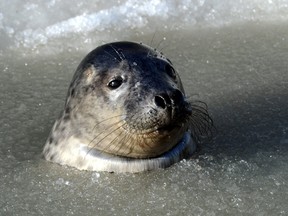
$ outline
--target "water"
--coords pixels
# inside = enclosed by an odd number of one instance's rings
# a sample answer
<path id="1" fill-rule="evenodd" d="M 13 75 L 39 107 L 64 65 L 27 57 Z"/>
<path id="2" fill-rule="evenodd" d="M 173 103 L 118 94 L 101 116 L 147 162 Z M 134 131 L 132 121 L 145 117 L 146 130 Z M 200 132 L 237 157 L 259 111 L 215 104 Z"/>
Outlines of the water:
<path id="1" fill-rule="evenodd" d="M 170 10 L 176 7 L 171 2 L 158 7 L 168 15 L 161 18 L 158 25 L 166 23 L 168 27 L 153 29 L 155 21 L 161 12 L 150 14 L 142 8 L 142 16 L 151 21 L 134 28 L 127 17 L 127 30 L 119 35 L 120 29 L 82 30 L 77 33 L 64 32 L 66 36 L 38 34 L 40 28 L 51 28 L 83 13 L 92 14 L 92 10 L 84 3 L 78 7 L 81 13 L 77 13 L 76 9 L 71 7 L 66 10 L 68 2 L 49 1 L 55 9 L 62 8 L 64 12 L 50 20 L 42 18 L 38 21 L 10 19 L 17 4 L 13 7 L 1 1 L 1 37 L 0 63 L 0 107 L 1 111 L 0 128 L 0 193 L 0 215 L 288 215 L 288 188 L 288 111 L 288 62 L 288 26 L 285 20 L 286 1 L 268 2 L 261 4 L 262 11 L 253 13 L 248 7 L 260 8 L 260 4 L 256 1 L 245 4 L 246 12 L 241 14 L 240 2 L 235 1 L 226 7 L 216 0 L 212 6 L 218 16 L 209 23 L 202 19 L 176 28 L 182 13 L 179 9 L 170 26 L 167 17 L 172 16 Z M 171 59 L 181 76 L 187 94 L 196 99 L 201 99 L 207 103 L 217 128 L 217 133 L 211 142 L 203 144 L 200 150 L 191 160 L 183 161 L 167 169 L 137 174 L 113 174 L 102 172 L 85 172 L 46 162 L 40 156 L 42 148 L 54 121 L 63 107 L 67 89 L 75 69 L 87 52 L 99 44 L 116 40 L 142 41 L 160 49 Z M 30 27 L 36 38 L 40 35 L 45 36 L 47 40 L 39 42 L 32 37 L 31 41 L 20 37 Z M 203 1 L 203 6 L 195 10 L 193 16 L 206 17 L 208 9 L 209 1 Z M 45 13 L 39 9 L 46 7 L 32 1 L 26 1 L 37 9 L 29 12 L 49 17 L 51 12 Z M 108 3 L 94 6 L 93 10 L 116 10 Z M 114 4 L 125 9 L 132 1 L 120 1 Z M 14 28 L 13 36 L 7 33 L 7 27 Z M 106 31 L 111 31 L 108 38 L 103 37 Z M 82 39 L 92 35 L 93 39 L 86 41 Z M 239 12 L 232 16 L 232 8 Z M 139 15 L 139 4 L 134 12 Z M 179 5 L 186 5 L 181 0 Z M 194 1 L 194 5 L 202 3 Z M 119 12 L 118 16 L 126 14 Z M 8 9 L 3 10 L 3 5 Z"/>

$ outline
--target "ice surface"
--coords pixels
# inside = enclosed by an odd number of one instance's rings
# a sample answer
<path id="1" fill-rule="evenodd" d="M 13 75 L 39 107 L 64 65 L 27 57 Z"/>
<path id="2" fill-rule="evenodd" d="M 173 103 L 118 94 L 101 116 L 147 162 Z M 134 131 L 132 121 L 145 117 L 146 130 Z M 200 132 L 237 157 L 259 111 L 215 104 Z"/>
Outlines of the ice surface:
<path id="1" fill-rule="evenodd" d="M 0 215 L 185 215 L 288 215 L 288 209 L 288 73 L 288 42 L 287 1 L 263 1 L 259 0 L 245 1 L 238 0 L 232 1 L 187 0 L 177 1 L 78 1 L 74 0 L 66 1 L 55 0 L 47 1 L 0 1 L 0 175 Z M 62 108 L 70 80 L 77 65 L 87 52 L 102 43 L 116 40 L 128 40 L 141 41 L 159 48 L 171 59 L 181 75 L 187 94 L 193 99 L 200 99 L 207 102 L 218 132 L 210 143 L 203 144 L 198 154 L 190 160 L 183 161 L 167 169 L 137 174 L 113 174 L 102 172 L 84 172 L 46 162 L 40 156 L 43 145 L 54 121 Z"/>
<path id="2" fill-rule="evenodd" d="M 0 0 L 0 27 L 1 35 L 0 39 L 6 43 L 1 43 L 2 48 L 13 47 L 34 47 L 40 44 L 46 44 L 50 41 L 56 38 L 65 38 L 74 36 L 82 38 L 84 43 L 96 39 L 87 37 L 97 34 L 97 42 L 103 40 L 108 40 L 120 34 L 128 35 L 135 34 L 135 30 L 138 34 L 149 33 L 153 33 L 159 29 L 176 30 L 207 26 L 221 26 L 233 23 L 262 20 L 286 20 L 288 16 L 288 4 L 287 0 L 252 0 L 248 1 L 238 0 L 194 0 L 164 1 L 158 0 L 154 1 L 142 0 L 144 1 L 131 0 L 107 1 L 49 0 L 40 3 L 34 0 L 24 1 L 18 0 L 10 1 Z M 79 40 L 74 45 L 79 47 Z M 134 30 L 126 32 L 127 29 Z"/>

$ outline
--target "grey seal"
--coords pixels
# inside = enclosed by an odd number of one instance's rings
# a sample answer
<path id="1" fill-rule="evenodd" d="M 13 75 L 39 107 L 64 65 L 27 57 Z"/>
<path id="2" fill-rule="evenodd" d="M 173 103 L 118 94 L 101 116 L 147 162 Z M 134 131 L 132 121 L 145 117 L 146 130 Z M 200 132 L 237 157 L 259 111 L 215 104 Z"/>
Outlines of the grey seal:
<path id="1" fill-rule="evenodd" d="M 167 167 L 185 158 L 189 158 L 196 149 L 197 142 L 209 132 L 213 122 L 208 113 L 206 107 L 198 103 L 189 102 L 185 94 L 180 78 L 171 61 L 160 52 L 144 44 L 124 41 L 105 44 L 98 47 L 89 53 L 82 61 L 76 70 L 69 88 L 63 112 L 54 124 L 43 150 L 43 154 L 46 160 L 84 170 L 116 172 L 138 172 Z"/>

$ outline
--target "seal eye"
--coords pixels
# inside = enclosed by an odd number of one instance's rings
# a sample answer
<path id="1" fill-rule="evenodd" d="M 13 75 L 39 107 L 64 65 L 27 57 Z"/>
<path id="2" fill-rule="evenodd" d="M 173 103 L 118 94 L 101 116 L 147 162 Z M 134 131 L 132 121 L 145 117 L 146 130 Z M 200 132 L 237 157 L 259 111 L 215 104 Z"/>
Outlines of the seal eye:
<path id="1" fill-rule="evenodd" d="M 112 80 L 110 81 L 109 82 L 107 86 L 112 90 L 116 89 L 122 85 L 123 81 L 123 79 L 121 77 L 117 77 Z"/>
<path id="2" fill-rule="evenodd" d="M 175 80 L 176 80 L 176 73 L 174 69 L 171 65 L 167 64 L 165 67 L 165 70 L 168 75 Z"/>

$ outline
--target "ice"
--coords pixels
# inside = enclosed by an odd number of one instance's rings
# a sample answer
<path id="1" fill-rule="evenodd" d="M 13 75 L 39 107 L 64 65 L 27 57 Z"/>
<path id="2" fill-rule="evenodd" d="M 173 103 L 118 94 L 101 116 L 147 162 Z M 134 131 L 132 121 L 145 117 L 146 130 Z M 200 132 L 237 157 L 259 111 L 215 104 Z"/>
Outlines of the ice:
<path id="1" fill-rule="evenodd" d="M 288 215 L 288 209 L 288 111 L 288 75 L 287 71 L 288 47 L 288 2 L 284 0 L 267 1 L 257 0 L 246 1 L 238 0 L 233 1 L 223 0 L 138 1 L 134 0 L 102 1 L 54 0 L 46 1 L 18 0 L 8 1 L 0 0 L 0 175 L 0 215 L 186 215 Z M 167 169 L 137 174 L 114 174 L 102 172 L 87 172 L 47 162 L 41 158 L 41 151 L 54 121 L 63 107 L 68 86 L 74 72 L 81 59 L 91 50 L 100 44 L 118 40 L 126 40 L 141 41 L 157 48 L 170 58 L 181 76 L 187 95 L 192 99 L 205 101 L 208 105 L 218 131 L 211 141 L 203 144 L 198 153 L 189 160 L 185 160 Z"/>
<path id="2" fill-rule="evenodd" d="M 40 44 L 46 44 L 50 41 L 56 38 L 65 38 L 73 35 L 85 37 L 88 33 L 92 32 L 99 34 L 97 38 L 104 39 L 100 35 L 108 32 L 116 35 L 128 29 L 149 32 L 154 32 L 163 27 L 169 30 L 177 29 L 194 28 L 197 26 L 221 26 L 233 23 L 249 21 L 268 20 L 287 20 L 288 4 L 286 0 L 270 1 L 255 0 L 244 2 L 241 0 L 232 1 L 212 0 L 191 0 L 169 1 L 141 1 L 133 0 L 102 2 L 104 1 L 89 2 L 91 1 L 81 2 L 74 0 L 69 1 L 53 0 L 47 1 L 40 3 L 34 0 L 27 1 L 23 4 L 21 0 L 14 0 L 13 3 L 2 0 L 0 3 L 0 29 L 2 32 L 1 40 L 8 40 L 8 44 L 2 44 L 3 47 L 12 46 L 17 46 L 34 47 Z"/>

